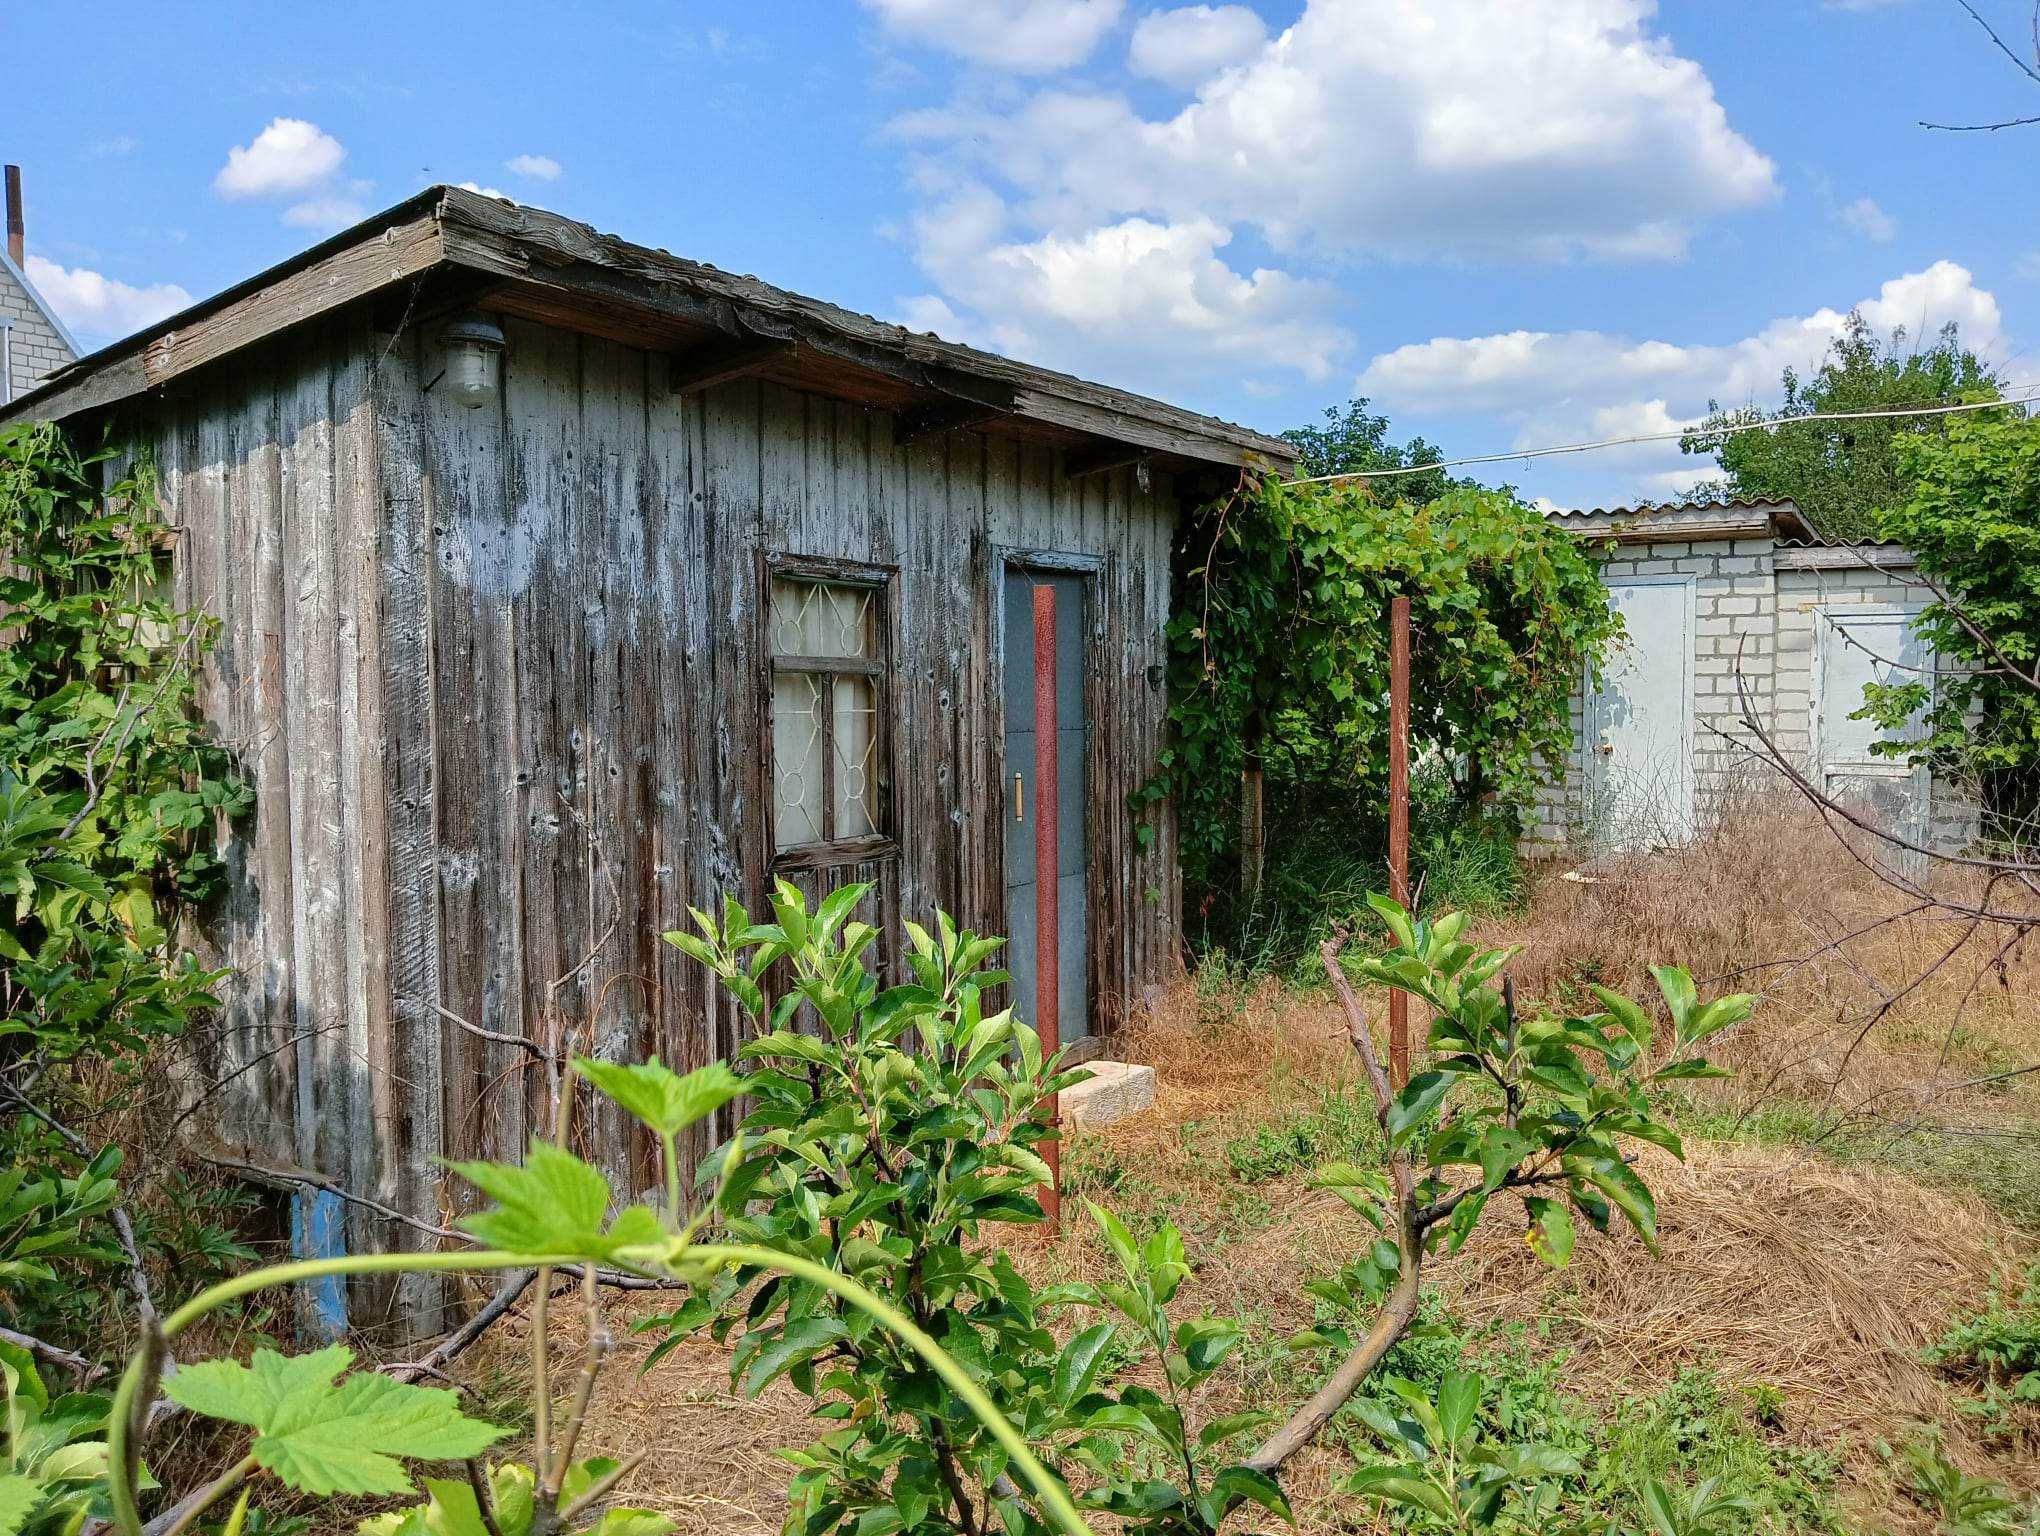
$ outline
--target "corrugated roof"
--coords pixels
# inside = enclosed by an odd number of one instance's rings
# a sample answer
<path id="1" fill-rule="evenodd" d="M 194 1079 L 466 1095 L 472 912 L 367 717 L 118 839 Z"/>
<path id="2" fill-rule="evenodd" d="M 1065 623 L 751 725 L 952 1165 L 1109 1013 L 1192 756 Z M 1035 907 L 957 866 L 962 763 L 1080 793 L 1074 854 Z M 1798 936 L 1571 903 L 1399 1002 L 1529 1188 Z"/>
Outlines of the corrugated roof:
<path id="1" fill-rule="evenodd" d="M 1656 539 L 1721 539 L 1768 534 L 1775 539 L 1818 537 L 1791 498 L 1747 498 L 1579 510 L 1557 509 L 1547 515 L 1557 523 L 1582 536 L 1649 541 Z"/>
<path id="2" fill-rule="evenodd" d="M 1590 509 L 1556 508 L 1548 514 L 1558 519 L 1593 517 L 1608 518 L 1645 516 L 1666 513 L 1746 512 L 1788 510 L 1796 515 L 1798 510 L 1795 502 L 1788 498 L 1726 498 L 1699 502 L 1664 502 Z"/>

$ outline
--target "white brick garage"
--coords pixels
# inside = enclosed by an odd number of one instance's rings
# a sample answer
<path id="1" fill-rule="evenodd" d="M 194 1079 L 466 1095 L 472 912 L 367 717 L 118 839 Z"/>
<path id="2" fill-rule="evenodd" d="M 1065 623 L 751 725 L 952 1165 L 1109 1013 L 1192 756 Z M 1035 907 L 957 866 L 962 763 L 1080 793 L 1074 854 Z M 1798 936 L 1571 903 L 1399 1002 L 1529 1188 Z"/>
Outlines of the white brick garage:
<path id="1" fill-rule="evenodd" d="M 1822 546 L 1789 500 L 1559 514 L 1560 525 L 1603 549 L 1602 577 L 1631 639 L 1611 660 L 1601 689 L 1574 693 L 1574 746 L 1541 792 L 1525 834 L 1530 851 L 1577 856 L 1674 844 L 1709 826 L 1741 793 L 1778 781 L 1746 748 L 1745 703 L 1795 765 L 1834 793 L 1863 805 L 1899 835 L 1949 849 L 1975 836 L 1974 802 L 1955 787 L 1869 752 L 1874 728 L 1849 718 L 1861 705 L 1863 684 L 1931 666 L 1909 623 L 1931 595 L 1911 578 L 1909 557 L 1890 546 Z"/>

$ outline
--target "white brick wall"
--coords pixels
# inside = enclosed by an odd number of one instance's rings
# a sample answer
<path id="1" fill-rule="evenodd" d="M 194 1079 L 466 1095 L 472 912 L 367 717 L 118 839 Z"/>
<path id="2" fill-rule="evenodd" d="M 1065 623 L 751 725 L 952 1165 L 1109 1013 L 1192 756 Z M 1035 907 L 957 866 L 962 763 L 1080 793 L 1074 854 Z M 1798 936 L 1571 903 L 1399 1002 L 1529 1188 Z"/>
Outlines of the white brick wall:
<path id="1" fill-rule="evenodd" d="M 21 397 L 52 371 L 74 359 L 71 351 L 6 265 L 0 263 L 0 323 L 9 327 L 12 365 L 12 399 Z"/>

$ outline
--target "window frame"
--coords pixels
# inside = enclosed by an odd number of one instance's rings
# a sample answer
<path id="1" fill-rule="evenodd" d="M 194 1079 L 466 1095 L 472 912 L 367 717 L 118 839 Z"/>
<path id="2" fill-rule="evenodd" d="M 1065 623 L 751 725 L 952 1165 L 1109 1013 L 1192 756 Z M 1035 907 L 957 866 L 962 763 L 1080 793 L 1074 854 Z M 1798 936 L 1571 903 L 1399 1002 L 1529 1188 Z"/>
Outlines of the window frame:
<path id="1" fill-rule="evenodd" d="M 774 552 L 763 561 L 758 617 L 763 680 L 764 793 L 761 797 L 770 867 L 776 872 L 834 867 L 884 857 L 897 851 L 897 814 L 892 767 L 898 567 L 841 559 Z M 823 809 L 825 837 L 782 847 L 777 842 L 778 801 L 776 715 L 772 701 L 778 677 L 788 673 L 819 677 L 825 701 L 833 701 L 834 679 L 845 675 L 870 679 L 874 706 L 871 792 L 868 803 L 875 831 L 851 837 L 827 837 L 835 818 L 835 715 L 832 702 L 822 710 Z M 808 657 L 778 652 L 773 643 L 772 598 L 780 581 L 862 589 L 875 594 L 879 609 L 873 626 L 875 657 Z"/>

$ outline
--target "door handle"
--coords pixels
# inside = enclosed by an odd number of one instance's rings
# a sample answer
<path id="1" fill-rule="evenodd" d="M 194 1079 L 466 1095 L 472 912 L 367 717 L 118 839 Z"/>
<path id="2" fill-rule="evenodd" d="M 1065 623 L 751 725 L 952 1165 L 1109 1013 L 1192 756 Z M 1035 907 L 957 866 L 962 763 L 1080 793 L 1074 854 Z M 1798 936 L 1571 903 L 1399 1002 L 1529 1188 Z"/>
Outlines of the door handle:
<path id="1" fill-rule="evenodd" d="M 1013 782 L 1014 798 L 1014 818 L 1016 822 L 1024 821 L 1024 795 L 1022 775 L 1016 771 Z"/>

